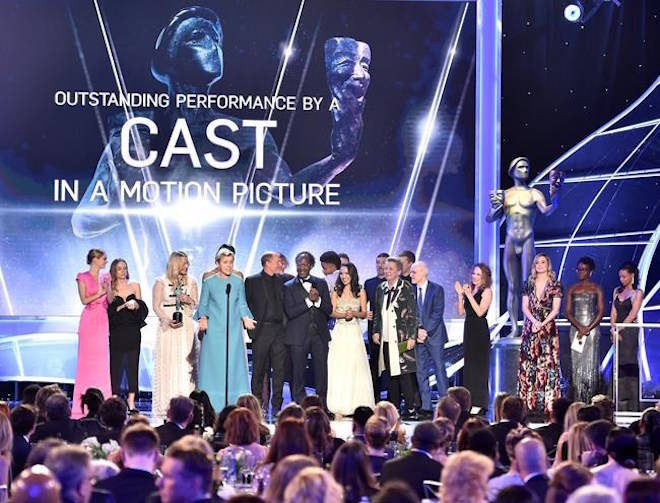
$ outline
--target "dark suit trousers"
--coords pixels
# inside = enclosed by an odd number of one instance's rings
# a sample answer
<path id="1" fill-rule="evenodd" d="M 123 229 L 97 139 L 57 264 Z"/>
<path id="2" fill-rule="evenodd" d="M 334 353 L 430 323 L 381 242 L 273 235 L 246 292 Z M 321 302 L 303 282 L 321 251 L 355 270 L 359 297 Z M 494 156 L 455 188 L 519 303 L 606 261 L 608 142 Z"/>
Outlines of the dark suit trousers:
<path id="1" fill-rule="evenodd" d="M 374 393 L 375 403 L 379 403 L 380 399 L 381 381 L 378 369 L 379 354 L 380 346 L 374 343 L 372 338 L 373 334 L 373 321 L 368 321 L 368 347 L 370 363 L 370 367 Z"/>
<path id="2" fill-rule="evenodd" d="M 424 343 L 417 343 L 415 347 L 415 354 L 417 366 L 417 380 L 420 392 L 423 410 L 432 410 L 431 393 L 429 377 L 434 369 L 435 371 L 438 392 L 440 397 L 446 396 L 448 386 L 445 366 L 444 351 L 444 342 L 441 341 L 439 336 L 436 335 L 432 337 L 428 337 Z"/>
<path id="3" fill-rule="evenodd" d="M 139 365 L 140 347 L 128 350 L 113 348 L 111 344 L 110 349 L 110 361 L 111 383 L 112 393 L 116 395 L 120 395 L 122 378 L 125 371 L 126 373 L 128 388 L 129 392 L 138 393 L 138 379 Z"/>
<path id="4" fill-rule="evenodd" d="M 402 392 L 407 409 L 411 410 L 415 408 L 415 373 L 401 374 L 398 376 L 392 376 L 390 372 L 390 367 L 388 355 L 389 351 L 388 342 L 383 342 L 383 349 L 385 369 L 389 376 L 388 393 L 388 400 L 394 404 L 399 410 L 401 403 L 401 398 Z"/>
<path id="5" fill-rule="evenodd" d="M 251 384 L 252 395 L 259 397 L 263 394 L 264 380 L 269 375 L 272 364 L 273 388 L 273 394 L 272 401 L 274 414 L 281 409 L 283 399 L 282 395 L 283 389 L 286 350 L 283 343 L 284 329 L 282 323 L 270 323 L 264 322 L 260 328 L 259 335 L 252 341 L 253 370 Z M 267 398 L 264 397 L 265 405 L 267 404 Z"/>
<path id="6" fill-rule="evenodd" d="M 307 363 L 307 354 L 312 354 L 316 392 L 320 398 L 324 407 L 326 406 L 327 388 L 327 372 L 328 342 L 324 340 L 317 334 L 308 335 L 303 345 L 286 345 L 290 352 L 292 363 L 292 397 L 299 405 L 306 395 L 305 390 L 305 371 Z"/>

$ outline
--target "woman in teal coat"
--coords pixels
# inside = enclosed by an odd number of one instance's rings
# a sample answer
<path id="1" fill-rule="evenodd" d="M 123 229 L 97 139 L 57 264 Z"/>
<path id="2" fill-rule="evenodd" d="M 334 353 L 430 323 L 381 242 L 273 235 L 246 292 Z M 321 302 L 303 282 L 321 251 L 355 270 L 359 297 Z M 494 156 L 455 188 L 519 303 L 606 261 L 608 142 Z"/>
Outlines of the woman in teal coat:
<path id="1" fill-rule="evenodd" d="M 243 333 L 243 326 L 249 330 L 254 329 L 256 324 L 248 307 L 242 279 L 233 274 L 235 249 L 229 245 L 222 245 L 216 254 L 217 271 L 203 279 L 201 297 L 197 313 L 200 332 L 206 332 L 202 339 L 199 364 L 198 388 L 205 391 L 209 396 L 215 409 L 220 410 L 228 403 L 234 403 L 240 395 L 250 392 L 247 356 Z M 230 284 L 229 301 L 229 357 L 227 361 L 227 289 Z M 225 390 L 226 362 L 228 362 L 228 400 L 225 399 Z"/>

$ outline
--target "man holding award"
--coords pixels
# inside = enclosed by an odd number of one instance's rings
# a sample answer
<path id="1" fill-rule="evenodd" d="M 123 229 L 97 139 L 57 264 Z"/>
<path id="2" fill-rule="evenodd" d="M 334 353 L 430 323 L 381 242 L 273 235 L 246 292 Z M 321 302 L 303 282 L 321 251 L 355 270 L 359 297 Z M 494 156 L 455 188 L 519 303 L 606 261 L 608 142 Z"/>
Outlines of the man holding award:
<path id="1" fill-rule="evenodd" d="M 385 281 L 377 287 L 373 311 L 373 342 L 379 346 L 378 374 L 389 373 L 388 400 L 400 408 L 402 394 L 405 401 L 406 411 L 405 416 L 409 419 L 417 418 L 415 399 L 416 366 L 415 355 L 415 341 L 417 337 L 419 325 L 415 295 L 412 285 L 400 278 L 402 266 L 398 258 L 388 257 L 385 268 Z"/>

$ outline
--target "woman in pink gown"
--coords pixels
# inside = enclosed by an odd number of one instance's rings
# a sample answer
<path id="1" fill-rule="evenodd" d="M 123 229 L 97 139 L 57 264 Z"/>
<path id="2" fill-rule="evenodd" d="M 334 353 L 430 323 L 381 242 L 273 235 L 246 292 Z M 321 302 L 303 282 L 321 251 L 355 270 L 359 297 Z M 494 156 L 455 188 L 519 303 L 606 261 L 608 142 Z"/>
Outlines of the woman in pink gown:
<path id="1" fill-rule="evenodd" d="M 80 299 L 84 306 L 79 325 L 79 330 L 77 365 L 73 399 L 72 418 L 79 418 L 84 415 L 80 398 L 89 387 L 100 388 L 105 398 L 111 396 L 109 357 L 109 331 L 107 290 L 110 286 L 110 275 L 102 270 L 107 262 L 107 255 L 101 250 L 93 249 L 88 252 L 87 261 L 90 266 L 89 271 L 79 273 L 76 277 Z"/>

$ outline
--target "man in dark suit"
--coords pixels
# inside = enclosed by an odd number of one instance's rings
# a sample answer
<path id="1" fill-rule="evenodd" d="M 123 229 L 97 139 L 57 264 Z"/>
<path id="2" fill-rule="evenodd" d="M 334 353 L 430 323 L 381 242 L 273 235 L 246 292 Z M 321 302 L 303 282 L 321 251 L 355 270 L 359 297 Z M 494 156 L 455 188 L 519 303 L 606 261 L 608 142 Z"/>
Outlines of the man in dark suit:
<path id="1" fill-rule="evenodd" d="M 560 397 L 553 400 L 550 415 L 551 413 L 551 422 L 544 426 L 534 429 L 542 438 L 544 442 L 546 450 L 549 455 L 553 456 L 556 450 L 557 444 L 563 430 L 564 418 L 568 408 L 571 403 L 568 399 Z"/>
<path id="2" fill-rule="evenodd" d="M 295 259 L 297 272 L 297 277 L 290 280 L 284 286 L 284 304 L 287 321 L 285 343 L 291 356 L 292 366 L 292 397 L 300 404 L 305 396 L 305 370 L 307 362 L 307 355 L 311 352 L 313 361 L 316 392 L 320 398 L 324 409 L 327 409 L 327 361 L 330 336 L 328 321 L 332 308 L 327 284 L 324 279 L 311 276 L 310 272 L 316 262 L 313 255 L 306 251 L 298 254 Z"/>
<path id="3" fill-rule="evenodd" d="M 421 422 L 415 428 L 411 441 L 413 447 L 409 455 L 387 461 L 382 468 L 380 480 L 381 486 L 392 480 L 402 481 L 409 485 L 418 495 L 421 500 L 426 497 L 423 484 L 424 480 L 440 481 L 442 469 L 442 464 L 432 458 L 442 448 L 442 434 L 438 426 L 431 422 Z"/>
<path id="4" fill-rule="evenodd" d="M 451 397 L 459 404 L 461 411 L 455 425 L 456 431 L 460 431 L 463 425 L 471 416 L 470 412 L 471 408 L 471 394 L 469 390 L 461 385 L 448 388 L 447 392 L 447 396 Z"/>
<path id="5" fill-rule="evenodd" d="M 524 403 L 518 396 L 509 396 L 504 401 L 502 405 L 502 419 L 497 423 L 490 425 L 490 429 L 497 439 L 499 456 L 500 461 L 503 465 L 508 467 L 510 464 L 510 460 L 506 451 L 506 436 L 511 430 L 518 427 L 522 421 L 524 416 Z"/>
<path id="6" fill-rule="evenodd" d="M 380 402 L 380 396 L 381 384 L 378 369 L 379 352 L 380 346 L 372 341 L 373 331 L 373 315 L 369 317 L 367 324 L 368 346 L 370 361 L 370 367 L 374 392 L 375 403 Z M 389 255 L 384 252 L 377 255 L 376 260 L 376 268 L 377 276 L 365 280 L 364 287 L 370 312 L 373 312 L 375 300 L 376 289 L 381 283 L 385 281 L 385 267 L 386 261 Z"/>
<path id="7" fill-rule="evenodd" d="M 192 400 L 184 396 L 178 396 L 170 399 L 167 413 L 168 421 L 162 425 L 156 428 L 163 449 L 167 448 L 171 444 L 186 435 L 194 433 L 190 425 L 192 421 L 193 417 L 194 404 Z"/>
<path id="8" fill-rule="evenodd" d="M 154 474 L 159 455 L 160 440 L 157 433 L 151 426 L 143 424 L 136 424 L 126 429 L 122 435 L 121 440 L 123 468 L 118 474 L 98 482 L 95 487 L 111 492 L 116 502 L 121 503 L 140 503 L 145 502 L 149 495 L 157 490 Z"/>
<path id="9" fill-rule="evenodd" d="M 10 420 L 13 433 L 12 460 L 12 473 L 14 477 L 18 476 L 21 471 L 25 468 L 27 459 L 31 449 L 29 438 L 32 433 L 34 433 L 36 425 L 36 410 L 32 407 L 28 405 L 19 405 L 12 410 L 10 416 Z"/>
<path id="10" fill-rule="evenodd" d="M 58 438 L 70 443 L 80 443 L 84 438 L 83 432 L 78 422 L 70 418 L 71 412 L 68 399 L 63 393 L 55 393 L 47 399 L 45 408 L 46 416 L 46 422 L 38 425 L 30 440 L 34 444 L 46 438 Z"/>
<path id="11" fill-rule="evenodd" d="M 417 378 L 422 404 L 421 414 L 424 419 L 431 419 L 433 415 L 429 378 L 434 369 L 439 397 L 444 397 L 447 392 L 447 376 L 445 367 L 444 348 L 447 341 L 447 333 L 443 319 L 444 309 L 444 291 L 442 287 L 428 279 L 428 268 L 424 262 L 418 261 L 413 264 L 410 270 L 411 279 L 415 288 L 419 325 L 415 355 L 417 363 Z"/>
<path id="12" fill-rule="evenodd" d="M 411 267 L 416 261 L 416 257 L 414 253 L 410 250 L 405 250 L 399 253 L 398 257 L 402 265 L 401 279 L 408 282 L 408 283 L 412 283 L 412 279 L 410 273 Z"/>
<path id="13" fill-rule="evenodd" d="M 542 441 L 534 438 L 525 438 L 516 445 L 514 452 L 520 475 L 526 487 L 532 491 L 537 497 L 539 501 L 545 501 L 546 494 L 548 490 L 549 478 L 547 474 L 547 458 L 545 448 Z"/>
<path id="14" fill-rule="evenodd" d="M 261 256 L 262 271 L 255 275 L 248 277 L 245 282 L 246 299 L 249 307 L 257 323 L 255 329 L 248 332 L 252 341 L 252 353 L 253 369 L 251 381 L 252 394 L 258 397 L 262 394 L 264 379 L 268 375 L 272 364 L 273 390 L 272 404 L 273 408 L 273 416 L 277 414 L 281 408 L 283 399 L 282 394 L 284 378 L 286 350 L 284 344 L 284 337 L 285 317 L 283 303 L 283 285 L 277 274 L 280 268 L 280 255 L 276 252 L 266 252 Z M 268 409 L 268 400 L 264 397 L 261 408 Z"/>

